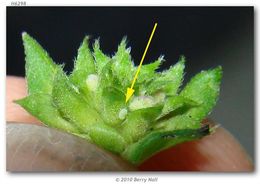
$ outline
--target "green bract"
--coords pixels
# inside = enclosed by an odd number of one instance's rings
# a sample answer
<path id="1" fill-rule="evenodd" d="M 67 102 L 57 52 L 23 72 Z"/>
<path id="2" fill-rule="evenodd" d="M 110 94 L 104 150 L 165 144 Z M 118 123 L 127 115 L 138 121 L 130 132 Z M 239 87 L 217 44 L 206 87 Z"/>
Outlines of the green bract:
<path id="1" fill-rule="evenodd" d="M 222 73 L 221 67 L 198 73 L 184 88 L 180 90 L 184 74 L 185 60 L 182 56 L 179 61 L 168 70 L 161 72 L 156 72 L 163 60 L 162 56 L 152 63 L 142 66 L 139 76 L 134 87 L 135 91 L 131 99 L 126 104 L 125 99 L 126 89 L 130 86 L 137 68 L 132 61 L 130 54 L 130 48 L 127 48 L 125 37 L 121 42 L 116 53 L 112 58 L 102 53 L 97 39 L 93 46 L 93 51 L 89 50 L 88 37 L 85 37 L 79 49 L 73 72 L 69 75 L 63 72 L 63 67 L 54 63 L 46 51 L 31 37 L 26 33 L 22 34 L 26 57 L 26 76 L 28 87 L 28 96 L 16 102 L 47 126 L 60 129 L 86 139 L 105 149 L 120 155 L 125 159 L 134 164 L 139 164 L 152 155 L 162 150 L 183 142 L 198 139 L 210 133 L 209 126 L 202 126 L 201 122 L 211 111 L 217 101 Z"/>

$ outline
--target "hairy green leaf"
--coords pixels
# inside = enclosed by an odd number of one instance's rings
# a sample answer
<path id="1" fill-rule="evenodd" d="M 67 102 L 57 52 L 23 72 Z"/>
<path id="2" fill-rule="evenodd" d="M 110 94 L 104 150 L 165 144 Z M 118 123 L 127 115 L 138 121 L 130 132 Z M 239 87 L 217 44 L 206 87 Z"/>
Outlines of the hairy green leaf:
<path id="1" fill-rule="evenodd" d="M 126 142 L 124 138 L 113 128 L 109 126 L 102 124 L 98 124 L 100 125 L 95 125 L 91 126 L 89 134 L 93 142 L 107 150 L 117 153 L 121 153 L 125 148 L 126 146 Z"/>
<path id="2" fill-rule="evenodd" d="M 153 122 L 160 113 L 161 113 L 162 107 L 161 105 L 157 105 L 157 106 L 140 109 L 133 111 L 128 114 L 126 119 L 122 124 L 122 132 L 123 136 L 125 136 L 128 141 L 134 142 L 141 138 L 147 131 L 147 130 L 151 128 Z"/>
<path id="3" fill-rule="evenodd" d="M 111 61 L 111 58 L 106 55 L 101 51 L 100 47 L 99 40 L 95 40 L 95 42 L 93 46 L 93 50 L 94 50 L 93 54 L 96 64 L 96 68 L 98 72 L 98 74 L 100 74 L 104 66 Z"/>
<path id="4" fill-rule="evenodd" d="M 164 107 L 160 116 L 158 117 L 161 118 L 170 114 L 173 115 L 183 114 L 186 111 L 191 108 L 200 105 L 194 101 L 190 99 L 188 99 L 182 96 L 172 96 L 170 97 L 169 97 L 165 100 Z"/>
<path id="5" fill-rule="evenodd" d="M 102 112 L 104 117 L 105 122 L 110 124 L 113 125 L 118 125 L 121 121 L 125 119 L 123 115 L 121 117 L 120 115 L 120 111 L 123 109 L 125 109 L 125 95 L 120 91 L 114 87 L 106 87 L 105 89 L 104 87 L 102 94 L 103 104 L 103 108 Z"/>
<path id="6" fill-rule="evenodd" d="M 83 87 L 85 87 L 85 82 L 88 76 L 88 75 L 97 73 L 96 72 L 96 71 L 93 57 L 89 48 L 88 36 L 86 36 L 83 41 L 79 49 L 78 50 L 78 55 L 75 64 L 74 69 L 71 75 L 70 74 L 70 79 L 73 84 L 80 88 Z"/>
<path id="7" fill-rule="evenodd" d="M 189 128 L 190 129 L 194 129 L 199 128 L 201 124 L 199 121 L 195 120 L 192 118 L 188 116 L 183 114 L 184 115 L 177 115 L 177 114 L 174 116 L 172 116 L 164 120 L 160 121 L 154 125 L 154 129 L 162 131 L 170 131 L 174 130 L 185 129 Z"/>
<path id="8" fill-rule="evenodd" d="M 32 94 L 29 96 L 25 98 L 18 100 L 14 101 L 25 109 L 31 114 L 40 120 L 46 125 L 52 127 L 64 130 L 68 132 L 75 133 L 79 132 L 78 128 L 73 124 L 69 122 L 62 118 L 59 112 L 53 102 L 51 95 L 39 93 L 35 93 L 37 94 Z"/>
<path id="9" fill-rule="evenodd" d="M 121 42 L 115 55 L 112 59 L 113 59 L 112 70 L 115 75 L 122 85 L 124 87 L 125 87 L 129 86 L 134 76 L 133 71 L 134 73 L 134 65 L 131 59 L 130 52 L 130 48 L 126 48 L 126 38 L 124 38 Z"/>
<path id="10" fill-rule="evenodd" d="M 152 94 L 160 90 L 164 92 L 168 95 L 176 95 L 180 86 L 181 86 L 183 79 L 184 70 L 185 64 L 185 58 L 183 57 L 181 57 L 178 63 L 173 66 L 168 70 L 161 73 L 158 77 L 153 80 L 147 88 L 147 92 L 150 94 Z"/>
<path id="11" fill-rule="evenodd" d="M 203 71 L 195 76 L 191 80 L 185 87 L 180 94 L 182 96 L 188 99 L 194 100 L 196 102 L 200 104 L 200 106 L 198 107 L 192 108 L 187 114 L 191 117 L 199 121 L 200 121 L 206 117 L 210 112 L 215 105 L 217 101 L 219 95 L 220 87 L 220 83 L 222 75 L 222 70 L 221 66 L 211 70 L 205 71 Z"/>
<path id="12" fill-rule="evenodd" d="M 55 77 L 55 81 L 52 94 L 54 101 L 63 117 L 70 121 L 74 123 L 82 130 L 86 132 L 88 132 L 89 126 L 93 125 L 97 125 L 103 122 L 98 112 L 94 109 L 87 103 L 82 95 L 78 92 L 77 87 L 76 87 L 70 83 L 70 82 L 66 76 L 62 71 L 60 68 L 59 74 L 58 72 Z"/>
<path id="13" fill-rule="evenodd" d="M 134 164 L 139 164 L 159 151 L 160 151 L 169 147 L 183 142 L 190 141 L 196 139 L 198 139 L 208 134 L 209 134 L 209 128 L 210 127 L 206 126 L 199 129 L 188 129 L 178 130 L 163 132 L 152 132 L 148 134 L 138 142 L 131 145 L 124 151 L 123 156 L 123 157 L 129 161 Z"/>
<path id="14" fill-rule="evenodd" d="M 48 54 L 41 46 L 41 45 L 28 34 L 25 31 L 22 35 L 26 58 L 26 63 L 25 67 L 28 92 L 29 94 L 40 93 L 51 94 L 51 93 L 53 86 L 53 82 L 56 71 L 56 66 Z"/>
<path id="15" fill-rule="evenodd" d="M 161 64 L 163 60 L 163 57 L 159 57 L 155 62 L 148 64 L 142 66 L 139 74 L 137 79 L 137 83 L 149 82 L 150 81 L 156 76 L 156 71 L 159 67 Z"/>

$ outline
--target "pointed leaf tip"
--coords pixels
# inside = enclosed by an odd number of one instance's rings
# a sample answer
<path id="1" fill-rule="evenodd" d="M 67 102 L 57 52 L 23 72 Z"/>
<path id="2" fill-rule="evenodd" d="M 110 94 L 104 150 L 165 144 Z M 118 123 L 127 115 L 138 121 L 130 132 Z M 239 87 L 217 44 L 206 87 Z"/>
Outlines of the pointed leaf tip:
<path id="1" fill-rule="evenodd" d="M 216 68 L 212 69 L 212 73 L 217 77 L 219 78 L 217 79 L 221 79 L 223 73 L 222 66 L 217 66 Z"/>
<path id="2" fill-rule="evenodd" d="M 85 81 L 90 74 L 94 74 L 96 73 L 95 62 L 94 64 L 94 59 L 90 50 L 89 45 L 89 36 L 85 36 L 82 42 L 79 47 L 77 57 L 74 65 L 74 69 L 70 76 L 70 81 L 76 86 L 81 89 L 82 88 L 85 86 Z"/>
<path id="3" fill-rule="evenodd" d="M 96 50 L 100 48 L 100 42 L 99 37 L 97 40 L 96 38 L 93 45 L 93 49 L 97 49 Z"/>
<path id="4" fill-rule="evenodd" d="M 40 93 L 45 93 L 49 94 L 52 90 L 53 77 L 56 72 L 57 65 L 56 65 L 48 54 L 38 42 L 26 32 L 22 32 L 22 38 L 24 47 L 25 59 L 26 62 L 25 67 L 27 83 L 28 91 L 29 94 Z"/>
<path id="5" fill-rule="evenodd" d="M 184 64 L 186 60 L 185 56 L 183 55 L 182 54 L 179 58 L 178 62 L 180 62 Z"/>
<path id="6" fill-rule="evenodd" d="M 27 32 L 23 31 L 25 32 L 22 32 L 22 37 L 23 39 L 28 35 Z"/>
<path id="7" fill-rule="evenodd" d="M 127 36 L 124 36 L 121 41 L 120 45 L 119 46 L 121 45 L 122 47 L 122 45 L 125 46 L 127 45 Z"/>
<path id="8" fill-rule="evenodd" d="M 86 44 L 88 45 L 90 37 L 87 35 L 83 38 L 83 41 L 81 45 Z"/>

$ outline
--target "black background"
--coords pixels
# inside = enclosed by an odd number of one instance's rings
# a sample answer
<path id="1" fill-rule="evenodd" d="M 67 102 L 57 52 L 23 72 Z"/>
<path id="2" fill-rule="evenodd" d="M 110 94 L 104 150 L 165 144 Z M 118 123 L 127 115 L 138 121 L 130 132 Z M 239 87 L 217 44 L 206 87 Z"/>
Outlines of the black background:
<path id="1" fill-rule="evenodd" d="M 224 72 L 221 95 L 218 104 L 211 117 L 232 132 L 246 148 L 252 157 L 254 157 L 254 11 L 252 7 L 132 7 L 34 7 L 7 7 L 7 75 L 24 76 L 24 57 L 21 34 L 24 30 L 32 36 L 48 51 L 56 63 L 66 63 L 65 70 L 70 72 L 80 43 L 85 35 L 91 35 L 92 41 L 100 36 L 101 47 L 104 52 L 111 55 L 116 51 L 117 47 L 123 36 L 127 36 L 133 59 L 136 65 L 138 65 L 152 29 L 156 21 L 158 26 L 144 62 L 147 63 L 156 59 L 161 55 L 165 55 L 166 62 L 162 65 L 161 70 L 165 69 L 176 62 L 182 53 L 186 58 L 186 81 L 196 73 L 202 70 L 222 65 Z"/>

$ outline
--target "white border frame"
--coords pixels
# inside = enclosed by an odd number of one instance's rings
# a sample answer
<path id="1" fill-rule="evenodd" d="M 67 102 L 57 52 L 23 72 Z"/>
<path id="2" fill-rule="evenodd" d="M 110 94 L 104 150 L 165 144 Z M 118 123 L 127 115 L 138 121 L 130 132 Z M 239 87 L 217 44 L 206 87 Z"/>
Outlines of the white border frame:
<path id="1" fill-rule="evenodd" d="M 164 173 L 147 173 L 143 172 L 131 173 L 53 173 L 43 174 L 39 173 L 29 174 L 22 173 L 18 174 L 10 173 L 6 172 L 5 145 L 5 87 L 6 65 L 6 6 L 10 6 L 12 1 L 8 0 L 4 2 L 1 2 L 0 13 L 0 23 L 1 27 L 0 42 L 1 59 L 0 76 L 0 95 L 1 109 L 0 116 L 2 123 L 0 130 L 0 141 L 1 145 L 0 154 L 0 166 L 0 185 L 24 185 L 26 186 L 35 185 L 39 186 L 44 185 L 60 185 L 64 186 L 69 185 L 85 185 L 101 183 L 117 185 L 116 178 L 125 177 L 140 177 L 144 178 L 151 177 L 158 177 L 158 181 L 154 184 L 173 185 L 201 185 L 219 186 L 220 184 L 229 185 L 251 185 L 249 186 L 257 185 L 260 176 L 257 170 L 259 166 L 258 159 L 259 150 L 258 137 L 260 127 L 256 126 L 259 124 L 257 116 L 260 114 L 257 106 L 259 105 L 259 99 L 257 98 L 259 90 L 259 77 L 257 72 L 259 72 L 258 57 L 259 48 L 257 46 L 258 41 L 257 32 L 259 30 L 258 17 L 257 13 L 259 4 L 260 1 L 254 0 L 237 0 L 233 1 L 229 0 L 200 0 L 196 2 L 192 0 L 170 1 L 172 0 L 131 0 L 93 0 L 91 3 L 83 0 L 72 0 L 74 1 L 65 0 L 61 1 L 57 0 L 40 0 L 36 2 L 32 0 L 25 0 L 28 7 L 29 6 L 255 6 L 255 54 L 255 99 L 256 103 L 255 108 L 255 125 L 256 129 L 255 150 L 255 173 L 178 173 L 174 172 Z M 131 184 L 134 182 L 127 182 L 126 184 Z"/>

